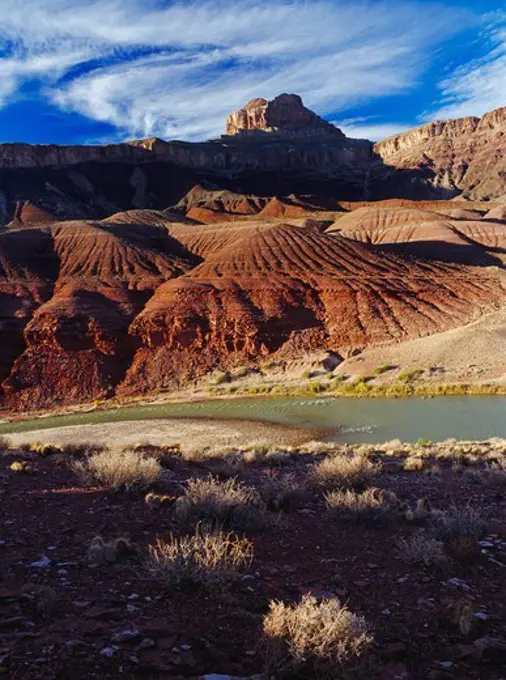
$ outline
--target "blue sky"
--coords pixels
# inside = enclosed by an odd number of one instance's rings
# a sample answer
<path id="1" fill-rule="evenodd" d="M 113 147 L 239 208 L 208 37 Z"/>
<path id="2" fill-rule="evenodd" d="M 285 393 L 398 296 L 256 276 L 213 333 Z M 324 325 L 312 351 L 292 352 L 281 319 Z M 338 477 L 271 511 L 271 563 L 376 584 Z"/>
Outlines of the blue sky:
<path id="1" fill-rule="evenodd" d="M 149 136 L 195 140 L 215 137 L 223 132 L 226 115 L 254 97 L 272 97 L 282 92 L 300 93 L 306 105 L 341 127 L 350 136 L 379 139 L 437 118 L 479 115 L 506 104 L 506 3 L 493 0 L 383 0 L 263 0 L 195 0 L 191 2 L 151 0 L 0 0 L 0 142 L 19 141 L 34 143 L 102 143 Z"/>

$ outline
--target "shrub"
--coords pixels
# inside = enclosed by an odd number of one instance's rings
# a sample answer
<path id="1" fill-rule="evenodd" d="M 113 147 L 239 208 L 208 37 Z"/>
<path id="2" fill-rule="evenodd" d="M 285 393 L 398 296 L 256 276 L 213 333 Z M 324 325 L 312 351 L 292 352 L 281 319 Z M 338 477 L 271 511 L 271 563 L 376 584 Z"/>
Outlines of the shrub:
<path id="1" fill-rule="evenodd" d="M 333 514 L 359 522 L 381 522 L 386 520 L 394 508 L 397 504 L 397 499 L 395 494 L 375 488 L 371 488 L 361 493 L 357 493 L 353 490 L 335 491 L 326 494 L 325 499 L 327 508 Z"/>
<path id="2" fill-rule="evenodd" d="M 425 463 L 423 458 L 414 456 L 410 456 L 404 461 L 403 468 L 404 471 L 421 471 L 424 469 Z"/>
<path id="3" fill-rule="evenodd" d="M 306 485 L 298 481 L 294 474 L 288 474 L 286 475 L 267 475 L 262 482 L 260 489 L 260 494 L 268 509 L 273 510 L 285 510 L 293 508 L 301 507 L 308 498 L 308 491 Z"/>
<path id="4" fill-rule="evenodd" d="M 128 539 L 123 537 L 117 538 L 111 541 L 106 541 L 99 535 L 93 538 L 88 549 L 88 559 L 91 564 L 111 564 L 126 561 L 133 558 L 138 558 L 140 553 L 139 547 Z"/>
<path id="5" fill-rule="evenodd" d="M 475 509 L 468 505 L 461 508 L 454 506 L 448 510 L 440 513 L 432 519 L 432 533 L 436 539 L 443 542 L 450 556 L 457 560 L 464 560 L 473 556 L 479 552 L 479 541 L 486 532 L 486 523 Z"/>
<path id="6" fill-rule="evenodd" d="M 418 438 L 416 442 L 416 446 L 419 447 L 427 447 L 432 445 L 432 441 L 427 439 L 422 438 Z"/>
<path id="7" fill-rule="evenodd" d="M 336 678 L 343 677 L 346 672 L 351 670 L 372 642 L 365 619 L 351 612 L 336 599 L 324 599 L 319 602 L 313 596 L 304 596 L 301 602 L 293 605 L 272 601 L 263 622 L 263 642 L 265 647 L 268 670 L 276 675 L 286 673 L 295 674 L 306 670 L 310 676 Z"/>
<path id="8" fill-rule="evenodd" d="M 33 600 L 33 603 L 36 613 L 44 619 L 49 619 L 55 612 L 57 610 L 60 599 L 57 592 L 51 587 L 42 584 L 36 586 L 30 596 Z"/>
<path id="9" fill-rule="evenodd" d="M 11 463 L 10 468 L 11 471 L 14 472 L 28 473 L 30 471 L 30 467 L 28 463 L 25 461 L 15 461 Z"/>
<path id="10" fill-rule="evenodd" d="M 413 369 L 415 370 L 407 371 L 402 373 L 398 376 L 398 380 L 402 382 L 410 382 L 415 379 L 421 376 L 424 372 L 422 369 Z"/>
<path id="11" fill-rule="evenodd" d="M 171 535 L 167 542 L 159 538 L 154 545 L 150 545 L 147 567 L 151 575 L 160 580 L 163 585 L 170 589 L 190 586 L 202 586 L 207 588 L 222 587 L 237 577 L 239 570 L 246 568 L 250 565 L 253 557 L 253 547 L 249 540 L 235 536 L 230 533 L 201 533 L 197 530 L 194 536 L 178 538 Z"/>
<path id="12" fill-rule="evenodd" d="M 214 377 L 214 384 L 216 385 L 220 385 L 231 382 L 232 380 L 232 376 L 229 371 L 224 371 L 226 372 L 217 372 Z"/>
<path id="13" fill-rule="evenodd" d="M 10 441 L 7 437 L 1 436 L 0 437 L 0 451 L 5 451 L 10 450 L 11 446 L 11 442 Z"/>
<path id="14" fill-rule="evenodd" d="M 185 495 L 176 501 L 176 514 L 179 520 L 186 524 L 195 524 L 203 522 L 213 527 L 226 526 L 233 529 L 244 530 L 260 528 L 267 522 L 266 508 L 257 490 L 233 479 L 226 481 L 221 481 L 210 475 L 204 479 L 192 479 L 188 481 Z"/>
<path id="15" fill-rule="evenodd" d="M 380 366 L 379 366 L 374 370 L 375 375 L 381 375 L 387 372 L 395 369 L 395 366 L 389 364 L 385 364 Z"/>
<path id="16" fill-rule="evenodd" d="M 146 487 L 154 483 L 159 477 L 162 471 L 162 467 L 156 459 L 146 457 L 134 451 L 107 450 L 90 455 L 84 462 L 78 461 L 73 463 L 72 467 L 77 474 L 87 483 L 94 480 L 107 487 L 116 490 L 128 490 L 138 487 Z"/>
<path id="17" fill-rule="evenodd" d="M 446 559 L 443 542 L 437 540 L 433 537 L 429 536 L 424 532 L 420 531 L 407 540 L 399 540 L 398 545 L 399 551 L 402 558 L 411 562 L 421 564 L 427 567 L 434 566 L 440 566 L 445 563 Z"/>
<path id="18" fill-rule="evenodd" d="M 361 489 L 367 486 L 380 470 L 380 466 L 373 463 L 366 457 L 359 454 L 356 454 L 351 457 L 340 455 L 335 455 L 329 456 L 313 467 L 309 475 L 312 483 L 317 486 L 328 489 L 344 489 L 348 488 Z"/>

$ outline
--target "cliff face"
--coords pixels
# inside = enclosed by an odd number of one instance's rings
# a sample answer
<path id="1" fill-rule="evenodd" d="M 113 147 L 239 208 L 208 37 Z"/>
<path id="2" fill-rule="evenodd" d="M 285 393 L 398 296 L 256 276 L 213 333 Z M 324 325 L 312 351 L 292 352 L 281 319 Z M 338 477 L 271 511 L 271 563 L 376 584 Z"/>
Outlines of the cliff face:
<path id="1" fill-rule="evenodd" d="M 499 109 L 479 118 L 434 122 L 374 144 L 364 140 L 349 139 L 338 129 L 305 107 L 298 95 L 281 95 L 273 100 L 255 99 L 229 117 L 224 138 L 203 143 L 167 142 L 155 138 L 103 146 L 33 146 L 22 144 L 0 144 L 0 226 L 13 222 L 19 224 L 37 224 L 64 219 L 102 218 L 114 212 L 137 208 L 163 209 L 179 202 L 191 188 L 202 182 L 212 183 L 215 188 L 255 196 L 285 196 L 291 194 L 314 194 L 334 200 L 378 200 L 394 197 L 417 199 L 445 199 L 459 196 L 476 200 L 506 195 L 506 108 Z"/>
<path id="2" fill-rule="evenodd" d="M 458 195 L 473 200 L 491 199 L 503 196 L 506 192 L 506 106 L 486 114 L 481 118 L 470 117 L 454 120 L 434 122 L 377 143 L 374 147 L 374 152 L 381 160 L 373 170 L 374 178 L 380 185 L 386 174 L 385 169 L 397 170 L 399 175 L 404 171 L 418 171 L 427 177 L 427 190 L 439 191 L 440 195 L 449 197 Z"/>

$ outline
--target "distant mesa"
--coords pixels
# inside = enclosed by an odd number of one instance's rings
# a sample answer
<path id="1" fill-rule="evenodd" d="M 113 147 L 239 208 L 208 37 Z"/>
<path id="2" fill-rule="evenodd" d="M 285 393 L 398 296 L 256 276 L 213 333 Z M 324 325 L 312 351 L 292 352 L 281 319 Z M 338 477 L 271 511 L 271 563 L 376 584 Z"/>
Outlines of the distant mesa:
<path id="1" fill-rule="evenodd" d="M 282 94 L 269 101 L 262 98 L 251 99 L 244 107 L 233 113 L 227 118 L 226 129 L 226 135 L 251 134 L 260 132 L 271 133 L 276 133 L 284 135 L 332 135 L 340 137 L 345 136 L 337 127 L 326 121 L 304 106 L 301 97 L 295 94 Z"/>

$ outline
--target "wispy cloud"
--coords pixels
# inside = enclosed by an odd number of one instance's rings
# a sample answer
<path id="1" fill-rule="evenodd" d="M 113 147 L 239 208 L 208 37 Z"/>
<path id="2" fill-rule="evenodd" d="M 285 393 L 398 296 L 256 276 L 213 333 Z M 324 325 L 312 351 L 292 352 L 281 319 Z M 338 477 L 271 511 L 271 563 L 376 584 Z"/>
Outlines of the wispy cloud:
<path id="1" fill-rule="evenodd" d="M 489 111 L 506 105 L 506 12 L 499 12 L 491 15 L 483 30 L 484 55 L 457 69 L 440 83 L 442 97 L 439 107 L 426 113 L 425 118 L 429 119 L 438 118 L 442 119 L 469 116 L 480 116 Z"/>
<path id="2" fill-rule="evenodd" d="M 159 0 L 96 0 L 90 3 L 79 0 L 24 0 L 13 7 L 13 0 L 0 0 L 0 75 L 0 107 L 18 95 L 27 79 L 40 82 L 40 94 L 64 110 L 76 111 L 95 120 L 110 123 L 124 136 L 154 136 L 202 139 L 222 133 L 225 115 L 255 96 L 272 97 L 284 91 L 300 93 L 308 105 L 324 115 L 337 115 L 364 101 L 407 92 L 417 84 L 430 59 L 431 48 L 469 24 L 470 13 L 436 2 L 362 0 L 356 3 L 349 0 L 273 0 L 269 3 L 251 0 L 196 0 L 182 3 Z M 392 129 L 370 125 L 367 137 Z"/>
<path id="3" fill-rule="evenodd" d="M 412 127 L 410 123 L 394 122 L 380 123 L 375 121 L 377 117 L 358 117 L 333 121 L 332 122 L 344 132 L 348 137 L 360 139 L 367 139 L 373 141 L 379 141 L 388 137 L 404 132 Z"/>

